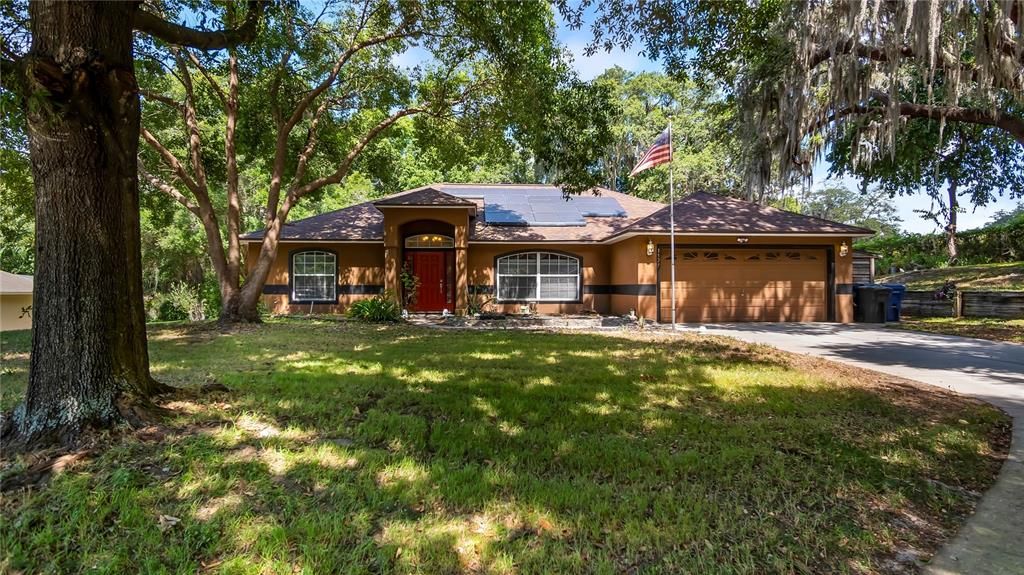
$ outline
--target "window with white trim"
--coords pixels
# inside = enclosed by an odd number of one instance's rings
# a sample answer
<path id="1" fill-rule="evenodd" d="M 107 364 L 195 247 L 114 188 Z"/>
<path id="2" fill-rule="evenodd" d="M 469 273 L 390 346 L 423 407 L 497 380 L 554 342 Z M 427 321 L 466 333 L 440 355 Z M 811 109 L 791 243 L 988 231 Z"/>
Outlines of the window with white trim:
<path id="1" fill-rule="evenodd" d="M 545 252 L 524 253 L 513 254 L 499 258 L 497 262 L 497 295 L 499 301 L 574 301 L 579 299 L 580 275 L 580 259 L 574 256 Z"/>
<path id="2" fill-rule="evenodd" d="M 325 301 L 336 301 L 336 258 L 334 254 L 324 251 L 315 250 L 301 252 L 293 255 L 292 268 L 292 301 L 298 302 Z"/>

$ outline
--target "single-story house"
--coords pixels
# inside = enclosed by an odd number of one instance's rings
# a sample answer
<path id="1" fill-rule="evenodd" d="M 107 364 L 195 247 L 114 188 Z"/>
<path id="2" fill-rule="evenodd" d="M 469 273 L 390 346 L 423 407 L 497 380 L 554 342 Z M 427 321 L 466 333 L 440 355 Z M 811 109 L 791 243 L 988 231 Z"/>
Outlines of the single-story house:
<path id="1" fill-rule="evenodd" d="M 31 328 L 31 309 L 33 298 L 33 276 L 14 274 L 0 270 L 0 331 L 22 330 Z"/>
<path id="2" fill-rule="evenodd" d="M 544 185 L 442 184 L 426 186 L 286 224 L 282 230 L 278 253 L 264 290 L 264 301 L 273 313 L 342 313 L 354 300 L 385 292 L 403 294 L 403 277 L 418 277 L 411 312 L 464 312 L 472 302 L 488 302 L 490 310 L 516 314 L 529 305 L 530 312 L 544 314 L 597 313 L 637 315 L 660 322 L 671 322 L 670 206 L 605 189 L 566 198 L 559 187 Z M 676 251 L 676 319 L 680 322 L 770 321 L 853 321 L 851 245 L 855 238 L 873 235 L 873 231 L 718 195 L 694 192 L 674 204 Z M 249 263 L 257 259 L 263 232 L 245 233 Z"/>

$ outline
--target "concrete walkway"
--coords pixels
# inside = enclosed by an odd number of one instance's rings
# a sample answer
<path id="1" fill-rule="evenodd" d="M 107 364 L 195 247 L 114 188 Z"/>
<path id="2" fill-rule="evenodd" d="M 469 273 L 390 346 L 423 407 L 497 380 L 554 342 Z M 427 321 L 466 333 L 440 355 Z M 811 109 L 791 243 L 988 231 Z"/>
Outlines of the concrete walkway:
<path id="1" fill-rule="evenodd" d="M 817 324 L 726 324 L 707 327 L 710 333 L 726 335 L 747 341 L 772 345 L 784 350 L 827 358 L 945 388 L 992 403 L 1006 411 L 1015 420 L 1009 455 L 993 487 L 985 494 L 972 515 L 954 539 L 941 549 L 925 568 L 925 572 L 934 575 L 962 574 L 967 575 L 1024 575 L 1024 345 L 859 325 Z"/>

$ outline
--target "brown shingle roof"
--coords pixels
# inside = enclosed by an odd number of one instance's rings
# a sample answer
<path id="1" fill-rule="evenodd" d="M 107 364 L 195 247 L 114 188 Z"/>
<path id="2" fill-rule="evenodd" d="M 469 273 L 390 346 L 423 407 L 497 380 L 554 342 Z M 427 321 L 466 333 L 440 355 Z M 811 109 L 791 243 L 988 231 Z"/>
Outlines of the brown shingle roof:
<path id="1" fill-rule="evenodd" d="M 873 231 L 868 229 L 795 213 L 733 198 L 700 192 L 696 192 L 677 201 L 674 208 L 676 233 L 737 234 L 828 234 L 873 235 Z M 670 231 L 670 211 L 667 206 L 628 227 L 624 232 L 652 232 L 657 233 Z"/>
<path id="2" fill-rule="evenodd" d="M 682 233 L 733 234 L 831 234 L 863 235 L 874 234 L 871 230 L 830 221 L 731 198 L 704 193 L 694 193 L 676 202 L 676 232 Z M 513 226 L 489 225 L 481 217 L 471 218 L 470 241 L 503 242 L 598 242 L 627 233 L 660 233 L 669 231 L 669 206 L 605 189 L 598 189 L 599 195 L 615 198 L 626 212 L 626 217 L 587 217 L 585 226 Z M 401 193 L 373 202 L 366 202 L 331 212 L 287 223 L 282 231 L 281 240 L 346 241 L 383 241 L 383 214 L 375 207 L 433 205 L 478 206 L 475 202 L 442 192 L 446 184 L 434 185 Z M 257 240 L 264 236 L 262 230 L 245 234 L 242 239 Z M 513 193 L 518 186 L 500 186 Z M 417 203 L 426 201 L 452 203 Z"/>
<path id="3" fill-rule="evenodd" d="M 448 184 L 437 184 L 393 195 L 374 202 L 368 202 L 307 218 L 286 223 L 281 234 L 281 240 L 344 241 L 383 241 L 383 215 L 375 206 L 429 205 L 454 205 L 448 204 L 430 204 L 380 203 L 393 199 L 397 201 L 422 201 L 433 197 L 448 202 L 442 195 L 460 202 L 454 206 L 479 207 L 477 202 L 447 194 L 436 188 L 445 188 Z M 587 217 L 585 226 L 567 227 L 532 227 L 488 225 L 479 217 L 471 219 L 470 241 L 538 242 L 577 241 L 600 241 L 621 230 L 629 224 L 662 208 L 665 205 L 605 189 L 597 189 L 601 196 L 615 198 L 627 213 L 627 217 Z M 263 230 L 243 234 L 242 239 L 249 240 L 263 239 Z M 512 192 L 523 188 L 515 185 L 496 186 Z M 416 200 L 400 199 L 413 194 Z"/>
<path id="4" fill-rule="evenodd" d="M 285 223 L 280 236 L 280 240 L 309 240 L 362 241 L 383 240 L 383 215 L 370 201 L 295 221 Z M 264 238 L 264 230 L 257 230 L 241 236 L 245 240 L 256 240 Z"/>
<path id="5" fill-rule="evenodd" d="M 433 187 L 428 186 L 391 195 L 373 202 L 377 206 L 459 206 L 474 207 L 478 204 L 473 201 L 451 195 Z"/>

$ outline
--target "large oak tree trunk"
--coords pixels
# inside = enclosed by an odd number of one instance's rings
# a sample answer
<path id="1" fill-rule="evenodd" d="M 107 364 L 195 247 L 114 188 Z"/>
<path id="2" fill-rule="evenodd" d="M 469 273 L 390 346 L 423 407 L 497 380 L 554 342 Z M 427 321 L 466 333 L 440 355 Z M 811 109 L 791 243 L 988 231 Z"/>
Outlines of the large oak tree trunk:
<path id="1" fill-rule="evenodd" d="M 139 135 L 139 106 L 132 54 L 132 20 L 135 2 L 65 2 L 40 0 L 29 4 L 32 44 L 27 70 L 32 96 L 27 109 L 31 160 L 36 192 L 36 257 L 32 349 L 27 397 L 14 414 L 12 430 L 17 441 L 70 440 L 87 425 L 107 426 L 126 419 L 126 406 L 168 389 L 150 376 L 143 308 L 137 170 L 136 158 Z"/>

